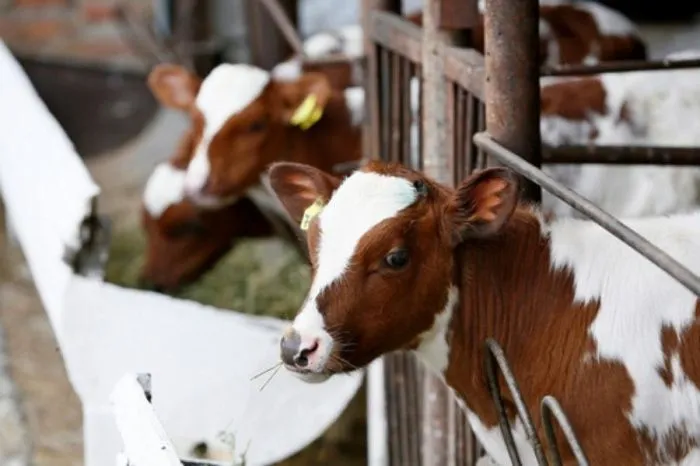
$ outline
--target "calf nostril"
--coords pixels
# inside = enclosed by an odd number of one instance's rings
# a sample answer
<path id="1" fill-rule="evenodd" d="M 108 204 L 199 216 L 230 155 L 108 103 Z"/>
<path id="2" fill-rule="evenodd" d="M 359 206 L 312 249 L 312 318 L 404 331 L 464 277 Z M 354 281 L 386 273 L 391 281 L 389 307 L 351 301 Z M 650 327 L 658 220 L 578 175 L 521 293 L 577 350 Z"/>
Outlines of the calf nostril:
<path id="1" fill-rule="evenodd" d="M 295 362 L 297 366 L 302 367 L 306 367 L 308 364 L 308 357 L 315 352 L 318 347 L 318 341 L 316 340 L 310 347 L 302 349 L 299 353 L 299 355 L 295 358 Z"/>

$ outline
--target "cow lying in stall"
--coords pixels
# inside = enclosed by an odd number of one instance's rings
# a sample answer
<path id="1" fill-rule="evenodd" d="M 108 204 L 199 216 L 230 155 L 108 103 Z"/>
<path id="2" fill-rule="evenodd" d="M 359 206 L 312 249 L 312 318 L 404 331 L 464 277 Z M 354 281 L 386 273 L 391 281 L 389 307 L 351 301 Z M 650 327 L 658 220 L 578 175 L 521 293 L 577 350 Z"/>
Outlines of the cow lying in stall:
<path id="1" fill-rule="evenodd" d="M 543 144 L 551 146 L 594 144 L 599 145 L 698 146 L 700 142 L 700 72 L 696 69 L 669 70 L 610 73 L 590 77 L 570 79 L 543 86 L 541 92 L 541 132 Z M 695 208 L 700 201 L 700 169 L 693 167 L 683 167 L 590 165 L 549 165 L 544 171 L 616 216 L 643 216 L 673 213 Z M 543 198 L 543 206 L 560 216 L 576 216 L 576 211 L 566 204 L 549 195 Z M 689 50 L 668 55 L 667 59 L 698 58 L 700 52 Z"/>
<path id="2" fill-rule="evenodd" d="M 279 162 L 270 168 L 271 185 L 293 219 L 305 222 L 313 273 L 308 298 L 281 340 L 281 358 L 286 368 L 308 382 L 320 382 L 336 374 L 353 371 L 394 350 L 411 350 L 452 387 L 466 408 L 470 425 L 490 456 L 502 465 L 510 464 L 482 367 L 485 340 L 492 336 L 503 348 L 541 436 L 543 431 L 538 402 L 547 394 L 557 397 L 567 415 L 591 465 L 696 464 L 700 461 L 700 365 L 697 357 L 700 339 L 699 298 L 592 221 L 560 218 L 548 224 L 535 208 L 518 204 L 516 176 L 502 168 L 484 170 L 463 181 L 456 190 L 440 185 L 420 173 L 395 165 L 372 163 L 342 180 L 305 165 Z M 700 274 L 700 213 L 625 221 L 630 227 Z M 507 409 L 523 465 L 538 464 L 513 409 Z M 560 435 L 563 465 L 577 463 Z"/>
<path id="3" fill-rule="evenodd" d="M 144 193 L 142 219 L 148 242 L 146 258 L 141 274 L 142 283 L 153 289 L 172 291 L 196 279 L 213 265 L 242 237 L 263 237 L 275 234 L 271 220 L 278 229 L 285 229 L 284 221 L 273 221 L 284 213 L 261 186 L 261 178 L 269 163 L 276 160 L 293 160 L 311 164 L 332 172 L 340 164 L 359 160 L 361 136 L 359 125 L 362 119 L 364 100 L 363 89 L 351 88 L 341 91 L 332 89 L 324 74 L 309 73 L 290 81 L 269 79 L 264 71 L 245 65 L 221 65 L 203 81 L 180 67 L 160 64 L 149 75 L 149 86 L 162 105 L 189 113 L 193 127 L 184 137 L 179 152 L 172 160 L 159 165 L 149 180 Z M 291 122 L 294 111 L 312 91 L 317 98 L 315 107 L 323 113 L 311 128 L 302 121 Z M 219 176 L 205 181 L 207 166 L 217 167 Z M 227 103 L 238 104 L 240 108 L 222 107 L 222 95 L 235 96 Z M 259 80 L 257 90 L 246 86 L 248 78 Z M 242 94 L 247 89 L 260 95 Z M 332 151 L 333 157 L 327 157 L 323 151 Z M 227 187 L 222 192 L 215 189 L 220 185 Z M 241 96 L 250 100 L 242 104 Z"/>

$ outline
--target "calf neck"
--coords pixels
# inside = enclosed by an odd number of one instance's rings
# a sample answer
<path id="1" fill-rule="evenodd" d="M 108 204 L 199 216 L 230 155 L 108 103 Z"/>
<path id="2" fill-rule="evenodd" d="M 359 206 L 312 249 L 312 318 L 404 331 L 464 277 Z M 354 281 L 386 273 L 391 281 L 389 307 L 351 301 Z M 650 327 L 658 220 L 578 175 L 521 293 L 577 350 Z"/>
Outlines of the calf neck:
<path id="1" fill-rule="evenodd" d="M 292 217 L 303 222 L 312 258 L 313 280 L 306 302 L 281 341 L 281 356 L 286 368 L 311 383 L 363 366 L 391 350 L 410 349 L 444 379 L 462 401 L 472 427 L 491 457 L 501 464 L 510 464 L 482 369 L 484 341 L 491 336 L 503 347 L 542 439 L 539 401 L 548 394 L 558 398 L 592 465 L 649 464 L 692 464 L 700 458 L 697 442 L 700 438 L 700 332 L 697 297 L 641 256 L 592 222 L 567 218 L 546 223 L 534 208 L 518 204 L 516 178 L 504 168 L 480 171 L 452 190 L 401 166 L 372 163 L 342 181 L 305 165 L 280 163 L 270 168 L 271 185 Z M 700 273 L 700 213 L 629 221 L 628 225 L 694 270 Z M 523 465 L 537 465 L 508 393 L 503 393 Z M 568 447 L 562 444 L 564 464 L 576 464 Z"/>

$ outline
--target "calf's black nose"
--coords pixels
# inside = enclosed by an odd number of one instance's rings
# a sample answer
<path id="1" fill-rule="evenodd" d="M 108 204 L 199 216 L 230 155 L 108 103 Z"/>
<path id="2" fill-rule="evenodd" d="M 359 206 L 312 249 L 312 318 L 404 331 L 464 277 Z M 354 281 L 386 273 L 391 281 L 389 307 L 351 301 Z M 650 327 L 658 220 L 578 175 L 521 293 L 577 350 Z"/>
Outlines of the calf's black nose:
<path id="1" fill-rule="evenodd" d="M 295 365 L 301 342 L 301 338 L 298 332 L 294 329 L 290 327 L 283 335 L 280 342 L 281 358 L 284 363 L 291 366 Z"/>

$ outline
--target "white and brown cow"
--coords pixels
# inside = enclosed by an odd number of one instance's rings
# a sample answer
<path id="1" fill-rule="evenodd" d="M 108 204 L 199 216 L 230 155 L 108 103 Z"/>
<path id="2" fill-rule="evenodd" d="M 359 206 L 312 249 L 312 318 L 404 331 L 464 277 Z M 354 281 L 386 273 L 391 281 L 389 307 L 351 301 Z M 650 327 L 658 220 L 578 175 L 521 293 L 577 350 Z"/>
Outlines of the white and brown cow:
<path id="1" fill-rule="evenodd" d="M 543 144 L 555 147 L 565 145 L 609 145 L 691 147 L 700 145 L 700 72 L 696 69 L 608 73 L 590 77 L 569 79 L 544 85 L 541 90 L 541 135 Z M 592 165 L 551 165 L 545 169 L 549 174 L 613 214 L 619 216 L 642 216 L 674 213 L 696 208 L 700 203 L 700 169 L 693 167 L 683 167 Z M 542 205 L 559 215 L 568 216 L 576 214 L 571 207 L 549 195 L 544 195 Z M 700 51 L 687 50 L 669 55 L 666 59 L 698 58 Z"/>
<path id="2" fill-rule="evenodd" d="M 501 465 L 510 464 L 486 382 L 482 364 L 485 340 L 491 336 L 503 347 L 541 436 L 540 398 L 549 394 L 559 399 L 592 465 L 695 465 L 700 461 L 700 311 L 697 296 L 593 222 L 576 219 L 558 219 L 549 223 L 532 207 L 518 204 L 516 176 L 504 168 L 488 169 L 472 175 L 456 189 L 447 188 L 421 174 L 397 165 L 372 163 L 341 181 L 310 166 L 281 162 L 270 169 L 271 185 L 294 219 L 308 222 L 307 239 L 313 265 L 313 278 L 307 299 L 281 341 L 281 356 L 286 368 L 309 382 L 321 382 L 331 376 L 365 366 L 379 356 L 395 350 L 412 350 L 451 386 L 463 402 L 472 428 L 489 454 Z M 700 213 L 624 221 L 628 225 L 694 271 L 700 274 Z M 523 465 L 537 464 L 514 410 L 507 404 Z M 576 464 L 568 448 L 561 443 L 564 465 Z"/>
<path id="3" fill-rule="evenodd" d="M 192 121 L 193 141 L 193 156 L 185 174 L 184 185 L 186 197 L 198 206 L 206 208 L 220 208 L 260 187 L 262 177 L 270 162 L 287 160 L 309 163 L 330 172 L 338 164 L 361 159 L 361 124 L 364 113 L 364 89 L 353 87 L 342 91 L 331 88 L 329 80 L 323 73 L 305 73 L 295 80 L 276 80 L 266 71 L 253 66 L 241 64 L 221 64 L 201 81 L 183 68 L 173 65 L 161 65 L 152 72 L 149 81 L 154 93 L 164 105 L 188 112 Z"/>

